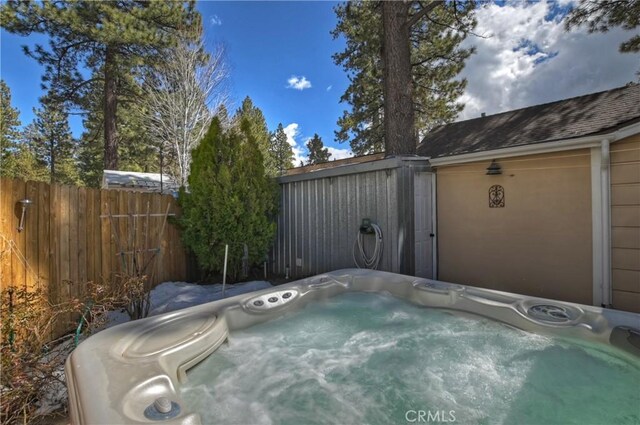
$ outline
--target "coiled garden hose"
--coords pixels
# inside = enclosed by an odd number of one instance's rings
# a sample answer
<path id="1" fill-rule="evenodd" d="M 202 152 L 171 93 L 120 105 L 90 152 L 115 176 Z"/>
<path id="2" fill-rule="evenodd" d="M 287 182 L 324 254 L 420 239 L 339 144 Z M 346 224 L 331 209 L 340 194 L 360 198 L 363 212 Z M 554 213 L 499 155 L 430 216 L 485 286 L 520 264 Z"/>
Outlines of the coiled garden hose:
<path id="1" fill-rule="evenodd" d="M 376 223 L 369 223 L 374 232 L 375 236 L 375 247 L 371 256 L 368 257 L 364 249 L 363 232 L 359 231 L 355 240 L 353 250 L 353 260 L 356 266 L 359 268 L 377 269 L 382 256 L 383 248 L 383 237 L 381 228 Z M 356 255 L 357 252 L 358 258 Z"/>

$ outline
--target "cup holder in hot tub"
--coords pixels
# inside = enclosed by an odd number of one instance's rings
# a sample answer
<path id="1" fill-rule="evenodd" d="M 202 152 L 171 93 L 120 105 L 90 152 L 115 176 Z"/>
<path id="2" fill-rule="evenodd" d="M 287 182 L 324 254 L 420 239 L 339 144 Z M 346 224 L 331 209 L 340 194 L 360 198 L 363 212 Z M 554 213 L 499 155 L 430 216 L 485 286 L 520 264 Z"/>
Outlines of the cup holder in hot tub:
<path id="1" fill-rule="evenodd" d="M 454 292 L 461 292 L 465 290 L 465 287 L 461 285 L 443 282 L 431 280 L 419 279 L 412 283 L 413 287 L 419 290 L 444 294 L 448 294 L 453 291 Z"/>
<path id="2" fill-rule="evenodd" d="M 580 321 L 584 314 L 582 310 L 574 306 L 566 304 L 555 303 L 545 300 L 534 300 L 523 301 L 519 306 L 519 310 L 528 318 L 533 321 L 547 325 L 564 326 L 574 325 Z"/>
<path id="3" fill-rule="evenodd" d="M 567 310 L 564 307 L 552 305 L 544 304 L 537 304 L 529 308 L 527 312 L 529 316 L 536 318 L 536 319 L 554 323 L 566 323 L 572 320 Z"/>

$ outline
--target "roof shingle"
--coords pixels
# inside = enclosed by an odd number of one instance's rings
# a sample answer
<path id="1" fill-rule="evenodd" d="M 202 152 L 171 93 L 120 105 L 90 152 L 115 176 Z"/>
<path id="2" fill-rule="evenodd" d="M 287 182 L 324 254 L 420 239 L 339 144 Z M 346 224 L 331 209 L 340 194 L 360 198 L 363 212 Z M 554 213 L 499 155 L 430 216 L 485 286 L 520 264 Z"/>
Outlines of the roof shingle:
<path id="1" fill-rule="evenodd" d="M 425 136 L 417 148 L 419 155 L 434 158 L 444 157 L 476 152 L 569 139 L 591 135 L 603 134 L 615 130 L 620 127 L 640 121 L 640 84 L 630 84 L 623 87 L 554 102 L 439 126 Z"/>

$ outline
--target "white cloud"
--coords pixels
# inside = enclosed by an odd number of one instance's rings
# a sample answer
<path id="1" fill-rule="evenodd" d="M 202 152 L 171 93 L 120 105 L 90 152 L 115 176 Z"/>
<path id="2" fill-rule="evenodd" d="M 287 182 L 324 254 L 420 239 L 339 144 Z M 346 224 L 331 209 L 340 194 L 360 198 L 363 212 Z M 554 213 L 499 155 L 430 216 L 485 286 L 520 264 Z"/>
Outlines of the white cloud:
<path id="1" fill-rule="evenodd" d="M 303 141 L 299 141 L 301 134 L 299 123 L 291 123 L 284 127 L 284 132 L 287 137 L 287 142 L 291 145 L 294 155 L 294 163 L 297 168 L 302 160 L 306 164 L 308 161 L 308 151 L 305 144 L 312 138 L 307 136 Z M 334 160 L 348 158 L 354 156 L 352 151 L 349 149 L 344 149 L 326 146 L 331 156 L 330 160 Z"/>
<path id="2" fill-rule="evenodd" d="M 219 16 L 214 14 L 214 15 L 211 16 L 209 20 L 211 26 L 218 26 L 222 25 L 222 21 L 220 17 Z"/>
<path id="3" fill-rule="evenodd" d="M 464 41 L 466 46 L 475 45 L 478 51 L 469 59 L 462 76 L 468 79 L 467 89 L 459 101 L 467 104 L 459 119 L 478 118 L 482 111 L 491 114 L 613 88 L 635 80 L 639 62 L 637 54 L 619 54 L 618 47 L 621 42 L 631 37 L 631 32 L 616 27 L 605 33 L 588 34 L 585 27 L 566 32 L 560 15 L 550 18 L 556 13 L 554 2 L 510 2 L 503 6 L 492 3 L 480 8 L 477 13 L 478 25 L 476 32 L 490 37 L 484 39 L 471 36 Z"/>
<path id="4" fill-rule="evenodd" d="M 311 82 L 304 76 L 299 77 L 294 75 L 287 80 L 288 83 L 287 88 L 292 88 L 297 90 L 301 90 L 308 89 L 312 87 Z"/>
<path id="5" fill-rule="evenodd" d="M 344 149 L 331 147 L 327 147 L 328 150 L 331 155 L 330 160 L 335 160 L 353 157 L 353 152 L 349 149 Z"/>
<path id="6" fill-rule="evenodd" d="M 327 86 L 326 91 L 330 91 L 332 89 L 332 85 L 328 85 L 330 86 Z"/>
<path id="7" fill-rule="evenodd" d="M 295 123 L 292 123 L 284 127 L 284 131 L 287 137 L 287 142 L 291 145 L 294 155 L 294 163 L 296 167 L 300 165 L 300 161 L 306 162 L 308 159 L 308 155 L 304 146 L 304 144 L 300 145 L 296 142 L 296 137 L 300 136 L 299 124 Z"/>

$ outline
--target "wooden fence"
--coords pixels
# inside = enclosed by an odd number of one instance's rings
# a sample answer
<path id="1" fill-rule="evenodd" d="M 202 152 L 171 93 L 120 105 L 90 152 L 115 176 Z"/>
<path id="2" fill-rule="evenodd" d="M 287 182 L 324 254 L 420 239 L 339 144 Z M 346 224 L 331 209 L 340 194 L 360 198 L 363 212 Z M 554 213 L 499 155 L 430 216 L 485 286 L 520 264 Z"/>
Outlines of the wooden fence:
<path id="1" fill-rule="evenodd" d="M 146 244 L 159 249 L 154 260 L 154 269 L 147 272 L 147 276 L 153 276 L 151 285 L 170 280 L 187 280 L 187 256 L 182 244 L 178 230 L 170 221 L 163 226 L 164 213 L 179 214 L 179 209 L 174 198 L 168 195 L 116 190 L 105 190 L 2 178 L 0 182 L 0 289 L 11 285 L 31 289 L 38 287 L 49 294 L 50 301 L 57 303 L 76 297 L 82 298 L 86 283 L 90 281 L 107 283 L 112 281 L 115 275 L 122 272 L 123 259 L 122 250 L 132 238 L 131 231 L 135 229 L 136 246 L 145 245 L 144 236 L 148 238 Z M 23 231 L 18 231 L 22 209 L 20 200 L 27 199 L 32 201 L 26 212 Z M 138 220 L 132 219 L 136 214 L 148 220 Z M 146 226 L 144 231 L 133 226 Z M 109 215 L 116 217 L 110 221 Z"/>

